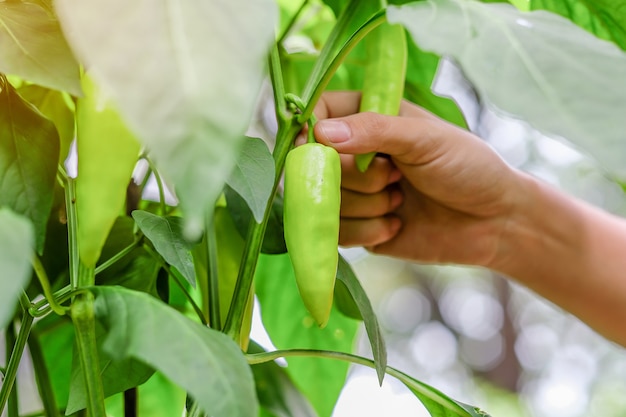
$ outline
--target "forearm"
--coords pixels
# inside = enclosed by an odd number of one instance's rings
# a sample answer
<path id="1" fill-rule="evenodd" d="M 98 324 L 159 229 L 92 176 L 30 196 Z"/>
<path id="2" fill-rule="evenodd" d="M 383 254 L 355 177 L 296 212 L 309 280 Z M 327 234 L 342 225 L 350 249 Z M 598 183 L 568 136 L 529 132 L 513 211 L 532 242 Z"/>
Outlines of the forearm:
<path id="1" fill-rule="evenodd" d="M 567 310 L 576 315 L 606 337 L 626 346 L 626 289 L 626 221 L 568 196 L 537 180 L 522 176 L 525 200 L 520 203 L 520 210 L 509 222 L 501 239 L 500 255 L 491 267 L 511 277 Z"/>

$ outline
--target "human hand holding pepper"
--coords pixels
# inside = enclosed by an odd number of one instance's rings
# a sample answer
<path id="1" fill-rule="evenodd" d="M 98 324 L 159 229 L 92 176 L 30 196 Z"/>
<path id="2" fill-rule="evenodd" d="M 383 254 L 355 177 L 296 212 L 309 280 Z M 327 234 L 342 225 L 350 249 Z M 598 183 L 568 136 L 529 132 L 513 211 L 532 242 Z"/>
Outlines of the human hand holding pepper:
<path id="1" fill-rule="evenodd" d="M 319 122 L 315 128 L 315 136 L 319 142 L 335 147 L 342 155 L 342 197 L 340 243 L 345 246 L 366 246 L 373 252 L 414 260 L 437 263 L 454 263 L 488 265 L 498 255 L 499 239 L 516 204 L 514 200 L 521 198 L 519 174 L 513 170 L 485 143 L 470 133 L 447 123 L 413 104 L 403 102 L 399 117 L 377 115 L 373 113 L 358 113 L 360 94 L 349 92 L 333 92 L 324 94 L 316 109 Z M 361 173 L 356 168 L 353 155 L 372 151 L 388 154 L 390 158 L 377 157 L 367 172 Z"/>

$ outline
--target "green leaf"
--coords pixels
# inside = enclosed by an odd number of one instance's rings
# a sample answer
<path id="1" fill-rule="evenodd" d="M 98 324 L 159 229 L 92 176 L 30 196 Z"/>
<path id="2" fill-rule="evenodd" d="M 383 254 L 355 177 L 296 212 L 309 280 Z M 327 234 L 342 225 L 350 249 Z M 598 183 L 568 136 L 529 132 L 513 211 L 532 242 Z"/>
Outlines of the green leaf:
<path id="1" fill-rule="evenodd" d="M 68 94 L 36 85 L 32 84 L 22 86 L 18 89 L 18 93 L 27 101 L 34 105 L 40 112 L 54 123 L 59 134 L 60 144 L 59 163 L 63 164 L 68 155 L 71 143 L 74 139 L 75 135 L 75 128 L 74 107 Z"/>
<path id="2" fill-rule="evenodd" d="M 281 254 L 287 252 L 284 236 L 283 213 L 283 199 L 281 195 L 276 195 L 271 210 L 261 249 L 262 253 L 271 254 Z M 248 231 L 252 218 L 252 214 L 243 197 L 230 187 L 226 186 L 224 191 L 227 202 L 227 208 L 232 218 L 239 233 L 243 238 L 247 237 Z"/>
<path id="3" fill-rule="evenodd" d="M 96 322 L 96 338 L 98 345 L 98 349 L 99 369 L 101 369 L 101 375 L 105 398 L 139 385 L 148 380 L 154 372 L 152 368 L 130 357 L 119 359 L 112 358 L 103 348 L 102 344 L 106 334 L 105 330 L 101 323 Z M 84 409 L 87 405 L 87 396 L 82 367 L 78 353 L 78 349 L 74 348 L 73 351 L 72 369 L 69 396 L 65 415 L 69 415 L 77 411 Z"/>
<path id="4" fill-rule="evenodd" d="M 578 25 L 586 29 L 600 38 L 613 41 L 623 49 L 626 49 L 626 2 L 621 0 L 530 0 L 530 6 L 531 10 L 537 10 L 542 9 L 551 11 L 569 19 Z"/>
<path id="5" fill-rule="evenodd" d="M 359 309 L 361 315 L 363 319 L 375 362 L 379 383 L 382 384 L 387 363 L 387 354 L 385 342 L 376 316 L 374 312 L 370 301 L 366 293 L 348 262 L 340 255 L 338 265 L 337 280 L 341 281 L 347 288 Z"/>
<path id="6" fill-rule="evenodd" d="M 252 366 L 257 394 L 259 398 L 260 405 L 266 410 L 270 412 L 276 417 L 318 417 L 306 399 L 294 384 L 285 369 L 272 361 Z M 264 352 L 261 346 L 250 340 L 249 353 L 259 353 Z"/>
<path id="7" fill-rule="evenodd" d="M 434 54 L 425 52 L 418 48 L 410 39 L 407 43 L 408 50 L 407 69 L 405 89 L 405 96 L 408 100 L 417 104 L 437 115 L 463 128 L 467 128 L 467 124 L 463 115 L 454 101 L 448 98 L 439 96 L 433 93 L 432 88 L 437 72 L 440 57 Z"/>
<path id="8" fill-rule="evenodd" d="M 257 417 L 258 405 L 254 389 L 252 373 L 239 347 L 225 335 L 191 320 L 147 294 L 116 287 L 96 287 L 92 290 L 96 293 L 95 308 L 96 316 L 108 330 L 102 348 L 114 358 L 132 357 L 143 362 L 160 371 L 172 381 L 189 392 L 206 412 L 214 416 Z"/>
<path id="9" fill-rule="evenodd" d="M 56 17 L 40 5 L 30 2 L 13 1 L 0 3 L 0 64 L 0 72 L 16 75 L 26 80 L 54 89 L 68 92 L 74 95 L 81 95 L 79 72 L 79 67 L 64 37 Z"/>
<path id="10" fill-rule="evenodd" d="M 166 262 L 175 267 L 194 288 L 195 286 L 195 272 L 191 250 L 194 244 L 186 240 L 183 236 L 183 218 L 171 216 L 163 217 L 145 211 L 137 210 L 131 213 L 138 226 L 144 234 L 153 244 L 158 253 L 164 258 Z"/>
<path id="11" fill-rule="evenodd" d="M 319 328 L 302 303 L 295 281 L 293 269 L 288 254 L 281 255 L 261 255 L 257 267 L 255 282 L 258 298 L 261 305 L 261 314 L 264 325 L 274 345 L 280 348 L 308 348 L 351 352 L 359 322 L 346 317 L 333 308 L 327 327 L 323 329 Z M 349 364 L 340 364 L 316 358 L 289 358 L 287 371 L 296 384 L 307 397 L 321 417 L 330 416 L 345 381 Z"/>
<path id="12" fill-rule="evenodd" d="M 484 101 L 508 115 L 523 119 L 537 129 L 549 135 L 565 138 L 587 151 L 610 173 L 619 176 L 626 176 L 626 166 L 623 161 L 626 148 L 624 133 L 626 125 L 622 110 L 626 107 L 626 54 L 613 44 L 599 39 L 560 16 L 543 11 L 520 12 L 508 4 L 485 4 L 473 1 L 447 0 L 434 1 L 430 0 L 387 9 L 389 21 L 406 25 L 417 45 L 424 49 L 455 58 Z"/>
<path id="13" fill-rule="evenodd" d="M 264 75 L 267 53 L 274 36 L 277 9 L 274 0 L 192 0 L 181 2 L 130 2 L 126 0 L 56 0 L 54 4 L 69 43 L 81 60 L 116 103 L 130 126 L 147 146 L 158 167 L 174 187 L 187 221 L 186 230 L 190 237 L 198 237 L 205 222 L 205 213 L 212 209 L 233 167 L 253 112 Z"/>
<path id="14" fill-rule="evenodd" d="M 236 164 L 235 168 L 227 182 L 227 184 L 241 196 L 245 200 L 252 212 L 257 223 L 262 222 L 266 205 L 272 191 L 275 175 L 275 168 L 273 158 L 265 142 L 261 139 L 245 137 L 245 142 Z"/>
<path id="15" fill-rule="evenodd" d="M 55 126 L 31 105 L 20 97 L 4 76 L 0 73 L 0 179 L 0 206 L 8 206 L 16 212 L 29 218 L 34 227 L 37 252 L 42 252 L 45 238 L 46 226 L 54 198 L 54 188 L 59 156 L 59 139 Z"/>
<path id="16" fill-rule="evenodd" d="M 33 254 L 33 233 L 32 226 L 28 220 L 21 216 L 16 214 L 9 209 L 0 207 L 0 325 L 0 329 L 4 328 L 14 315 L 19 296 L 31 277 L 31 258 Z"/>
<path id="17" fill-rule="evenodd" d="M 362 321 L 363 318 L 355 301 L 351 295 L 346 285 L 340 280 L 336 280 L 335 284 L 333 301 L 335 306 L 340 312 L 348 317 L 358 320 Z"/>

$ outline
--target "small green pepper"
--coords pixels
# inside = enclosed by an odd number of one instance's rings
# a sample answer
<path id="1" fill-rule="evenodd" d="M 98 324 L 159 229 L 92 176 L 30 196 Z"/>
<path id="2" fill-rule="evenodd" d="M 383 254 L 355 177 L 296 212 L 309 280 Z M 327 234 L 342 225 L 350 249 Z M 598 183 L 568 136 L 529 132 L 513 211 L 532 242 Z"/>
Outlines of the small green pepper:
<path id="1" fill-rule="evenodd" d="M 402 25 L 391 25 L 387 23 L 383 23 L 367 35 L 364 40 L 367 54 L 367 63 L 365 67 L 364 80 L 360 108 L 360 112 L 374 112 L 386 115 L 398 115 L 403 95 L 407 62 L 407 48 L 405 31 Z M 365 171 L 375 156 L 375 152 L 356 156 L 356 164 L 361 173 Z"/>
<path id="2" fill-rule="evenodd" d="M 297 285 L 305 306 L 320 327 L 324 327 L 328 321 L 332 305 L 335 280 L 338 262 L 339 215 L 341 195 L 341 167 L 339 155 L 333 148 L 317 143 L 308 143 L 294 149 L 288 154 L 285 165 L 284 204 L 284 224 L 286 245 L 294 268 Z"/>

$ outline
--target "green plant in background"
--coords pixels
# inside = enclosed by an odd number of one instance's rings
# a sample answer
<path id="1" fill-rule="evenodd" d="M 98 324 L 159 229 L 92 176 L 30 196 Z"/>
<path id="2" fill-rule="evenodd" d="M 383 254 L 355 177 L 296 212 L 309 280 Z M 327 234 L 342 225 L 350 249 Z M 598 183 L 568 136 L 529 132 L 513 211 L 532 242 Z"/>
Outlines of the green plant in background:
<path id="1" fill-rule="evenodd" d="M 455 58 L 483 101 L 550 134 L 562 136 L 585 148 L 615 176 L 622 174 L 625 145 L 622 112 L 626 90 L 625 12 L 617 0 L 595 4 L 574 0 L 497 2 L 463 0 L 395 1 L 393 6 L 381 0 L 242 0 L 139 4 L 120 0 L 39 0 L 0 2 L 0 322 L 8 343 L 0 405 L 12 417 L 19 415 L 15 374 L 27 345 L 32 357 L 44 415 L 120 415 L 180 416 L 185 408 L 189 416 L 329 416 L 345 381 L 349 362 L 375 368 L 381 383 L 386 372 L 402 381 L 434 416 L 481 416 L 480 409 L 459 402 L 387 364 L 385 345 L 370 301 L 347 262 L 336 254 L 336 239 L 302 227 L 308 216 L 299 197 L 307 191 L 285 189 L 286 222 L 282 222 L 283 200 L 279 187 L 289 152 L 301 153 L 302 167 L 311 167 L 317 156 L 291 147 L 304 125 L 312 121 L 314 105 L 326 89 L 362 89 L 384 98 L 388 87 L 393 96 L 378 103 L 371 97 L 362 110 L 395 113 L 403 86 L 405 96 L 453 123 L 464 124 L 463 116 L 452 101 L 435 95 L 430 90 L 441 55 Z M 270 77 L 277 128 L 272 152 L 260 139 L 245 137 L 264 78 Z M 322 302 L 302 287 L 298 263 L 322 252 L 333 258 Z M 278 351 L 266 352 L 249 339 L 253 295 L 260 301 L 263 322 Z M 353 355 L 358 321 L 364 321 L 374 360 Z M 287 174 L 299 185 L 310 173 L 336 184 L 338 172 L 300 172 L 287 166 Z M 67 173 L 64 162 L 75 138 L 79 171 L 75 178 Z M 335 228 L 338 197 L 329 192 L 321 206 Z M 157 203 L 141 198 L 149 178 L 155 178 L 160 197 Z M 295 35 L 307 35 L 314 50 L 297 51 L 289 46 Z M 130 177 L 139 160 L 149 171 L 136 185 Z M 167 204 L 165 184 L 175 191 L 179 204 Z M 372 39 L 382 28 L 394 28 L 394 36 Z M 280 356 L 288 359 L 286 370 L 271 362 Z M 334 306 L 327 307 L 334 281 Z M 290 245 L 290 235 L 305 246 Z M 368 38 L 375 48 L 363 47 Z"/>

